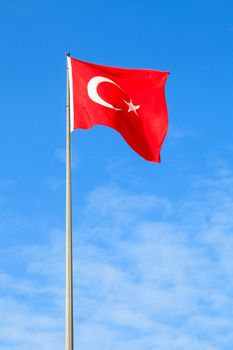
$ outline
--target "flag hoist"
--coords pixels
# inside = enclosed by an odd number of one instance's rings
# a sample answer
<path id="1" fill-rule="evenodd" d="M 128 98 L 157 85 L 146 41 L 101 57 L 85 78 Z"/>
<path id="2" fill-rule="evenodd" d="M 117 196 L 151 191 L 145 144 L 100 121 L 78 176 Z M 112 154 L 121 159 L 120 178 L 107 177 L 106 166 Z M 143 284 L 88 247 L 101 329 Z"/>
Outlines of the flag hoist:
<path id="1" fill-rule="evenodd" d="M 67 59 L 66 70 L 66 345 L 65 350 L 73 350 L 73 286 L 73 273 L 72 250 L 72 199 L 71 166 L 71 138 L 70 115 L 70 93 L 69 70 L 69 65 L 70 53 L 67 52 L 66 55 Z"/>

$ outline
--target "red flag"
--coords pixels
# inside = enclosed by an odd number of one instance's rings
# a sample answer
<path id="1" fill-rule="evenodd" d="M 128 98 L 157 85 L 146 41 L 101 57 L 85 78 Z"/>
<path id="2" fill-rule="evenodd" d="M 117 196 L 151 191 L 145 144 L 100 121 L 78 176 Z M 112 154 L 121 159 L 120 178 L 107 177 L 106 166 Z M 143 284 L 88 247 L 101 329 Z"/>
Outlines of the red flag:
<path id="1" fill-rule="evenodd" d="M 166 80 L 169 73 L 160 71 L 139 69 L 126 69 L 104 66 L 85 62 L 72 58 L 68 58 L 69 69 L 71 120 L 71 131 L 79 128 L 88 129 L 97 124 L 110 127 L 118 131 L 129 145 L 140 155 L 147 160 L 156 162 L 160 162 L 160 151 L 167 132 L 168 120 L 164 89 Z"/>

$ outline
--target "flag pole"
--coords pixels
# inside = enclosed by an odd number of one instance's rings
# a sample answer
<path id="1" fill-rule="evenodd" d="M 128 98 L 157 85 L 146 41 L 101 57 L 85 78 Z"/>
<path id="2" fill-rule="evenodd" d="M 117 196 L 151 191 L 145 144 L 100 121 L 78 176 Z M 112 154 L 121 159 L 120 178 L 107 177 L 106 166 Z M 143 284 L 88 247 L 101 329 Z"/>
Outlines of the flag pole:
<path id="1" fill-rule="evenodd" d="M 70 98 L 69 75 L 69 66 L 68 62 L 70 58 L 70 54 L 68 51 L 66 54 L 67 61 L 66 72 L 66 341 L 65 350 L 73 350 L 73 278 L 72 243 L 72 198 L 71 175 L 71 139 L 70 116 Z"/>

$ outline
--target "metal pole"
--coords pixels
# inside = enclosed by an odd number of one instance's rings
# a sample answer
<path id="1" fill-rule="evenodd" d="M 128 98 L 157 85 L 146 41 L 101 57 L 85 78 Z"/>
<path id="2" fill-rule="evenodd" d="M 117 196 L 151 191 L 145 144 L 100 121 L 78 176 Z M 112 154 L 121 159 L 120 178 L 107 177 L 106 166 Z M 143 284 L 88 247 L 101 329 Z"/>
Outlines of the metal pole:
<path id="1" fill-rule="evenodd" d="M 69 78 L 69 67 L 68 62 L 71 53 L 66 53 L 67 58 L 66 79 L 66 346 L 65 350 L 73 350 L 73 277 L 72 254 L 72 198 L 71 175 L 71 143 L 70 120 L 70 101 Z"/>

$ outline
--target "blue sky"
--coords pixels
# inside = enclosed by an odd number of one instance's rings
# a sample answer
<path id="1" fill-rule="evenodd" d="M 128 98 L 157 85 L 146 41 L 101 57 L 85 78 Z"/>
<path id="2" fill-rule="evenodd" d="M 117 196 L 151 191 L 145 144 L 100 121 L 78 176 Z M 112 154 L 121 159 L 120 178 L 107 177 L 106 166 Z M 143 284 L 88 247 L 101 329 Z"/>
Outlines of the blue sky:
<path id="1" fill-rule="evenodd" d="M 152 68 L 172 72 L 165 87 L 169 112 L 169 131 L 163 148 L 161 165 L 146 162 L 129 148 L 119 134 L 108 128 L 96 127 L 88 131 L 80 130 L 73 132 L 73 176 L 75 340 L 80 349 L 163 350 L 233 350 L 233 265 L 232 261 L 233 239 L 233 173 L 232 118 L 233 4 L 231 0 L 193 1 L 73 1 L 3 0 L 0 5 L 1 73 L 1 103 L 0 245 L 0 349 L 5 350 L 64 349 L 65 219 L 65 51 L 69 50 L 73 57 L 97 63 L 122 67 Z"/>

